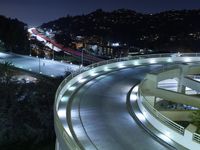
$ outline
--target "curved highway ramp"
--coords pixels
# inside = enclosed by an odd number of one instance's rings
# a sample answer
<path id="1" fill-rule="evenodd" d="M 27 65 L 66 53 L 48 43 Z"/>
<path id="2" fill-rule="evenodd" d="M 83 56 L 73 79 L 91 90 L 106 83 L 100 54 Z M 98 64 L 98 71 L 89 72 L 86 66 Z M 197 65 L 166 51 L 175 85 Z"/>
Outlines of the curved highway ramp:
<path id="1" fill-rule="evenodd" d="M 104 62 L 94 65 L 88 67 L 88 69 L 81 71 L 74 75 L 73 74 L 64 80 L 59 87 L 56 95 L 56 99 L 54 107 L 55 127 L 57 137 L 56 150 L 80 149 L 93 150 L 97 149 L 100 150 L 160 150 L 175 149 L 185 150 L 187 149 L 168 138 L 163 138 L 167 136 L 160 132 L 146 121 L 135 117 L 140 110 L 133 105 L 132 102 L 128 102 L 128 96 L 133 87 L 138 85 L 143 80 L 147 73 L 162 69 L 167 65 L 173 65 L 175 61 L 177 64 L 188 63 L 195 61 L 199 63 L 200 59 L 197 54 L 194 55 L 195 59 L 188 57 L 178 57 L 175 59 L 165 54 L 164 55 L 148 56 L 142 56 L 135 58 L 124 58 L 120 60 L 112 60 L 109 62 Z M 130 110 L 130 108 L 133 110 L 136 115 L 134 116 Z"/>
<path id="2" fill-rule="evenodd" d="M 72 104 L 71 117 L 73 129 L 77 138 L 83 147 L 85 149 L 92 148 L 90 149 L 113 150 L 126 150 L 130 149 L 139 150 L 164 150 L 169 149 L 160 143 L 142 128 L 138 125 L 136 121 L 129 115 L 127 108 L 126 102 L 126 98 L 127 94 L 133 85 L 137 85 L 141 79 L 146 73 L 149 69 L 153 69 L 154 67 L 149 68 L 143 67 L 136 68 L 132 68 L 124 69 L 120 71 L 110 73 L 105 76 L 100 76 L 94 80 L 87 83 L 77 92 Z"/>

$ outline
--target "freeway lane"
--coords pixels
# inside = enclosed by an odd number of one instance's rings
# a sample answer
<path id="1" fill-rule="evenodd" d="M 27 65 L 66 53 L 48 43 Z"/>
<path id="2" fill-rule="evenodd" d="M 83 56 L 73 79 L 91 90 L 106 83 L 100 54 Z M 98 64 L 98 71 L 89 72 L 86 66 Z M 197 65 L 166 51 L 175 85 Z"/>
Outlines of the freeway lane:
<path id="1" fill-rule="evenodd" d="M 76 50 L 72 50 L 74 49 L 64 47 L 64 45 L 58 43 L 52 39 L 51 39 L 48 37 L 38 32 L 36 28 L 31 28 L 27 31 L 30 31 L 28 32 L 36 36 L 39 41 L 42 41 L 46 43 L 47 45 L 47 43 L 50 44 L 48 47 L 54 50 L 60 52 L 58 51 L 63 51 L 67 53 L 68 54 L 72 55 L 76 57 L 81 58 L 82 54 L 82 52 Z M 97 62 L 102 61 L 104 60 L 93 55 L 87 54 L 84 53 L 84 61 L 86 60 L 90 62 Z"/>
<path id="2" fill-rule="evenodd" d="M 76 94 L 72 102 L 71 114 L 71 118 L 73 129 L 80 143 L 83 145 L 84 149 L 117 150 L 126 150 L 130 149 L 135 150 L 164 150 L 168 149 L 163 145 L 158 142 L 147 133 L 144 129 L 139 126 L 135 120 L 129 115 L 126 104 L 126 97 L 128 92 L 132 86 L 138 84 L 145 75 L 146 73 L 158 68 L 162 66 L 156 65 L 150 66 L 143 66 L 135 68 L 129 68 L 123 69 L 119 71 L 112 72 L 106 75 L 103 75 L 95 79 L 90 81 L 83 86 Z"/>
<path id="3" fill-rule="evenodd" d="M 61 76 L 65 75 L 66 72 L 70 72 L 75 71 L 80 68 L 79 67 L 78 65 L 69 64 L 51 60 L 46 59 L 27 56 L 14 54 L 15 53 L 1 53 L 0 51 L 0 63 L 8 62 L 12 63 L 15 67 L 31 71 L 35 73 L 41 73 L 44 75 L 50 76 L 54 77 Z"/>

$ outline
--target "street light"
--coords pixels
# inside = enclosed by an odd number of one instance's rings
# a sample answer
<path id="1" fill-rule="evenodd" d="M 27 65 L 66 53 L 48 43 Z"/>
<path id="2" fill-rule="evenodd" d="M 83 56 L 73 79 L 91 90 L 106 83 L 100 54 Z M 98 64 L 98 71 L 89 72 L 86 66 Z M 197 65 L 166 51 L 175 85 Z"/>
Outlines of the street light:
<path id="1" fill-rule="evenodd" d="M 83 66 L 83 49 L 82 47 L 81 59 L 81 66 Z"/>
<path id="2" fill-rule="evenodd" d="M 40 61 L 40 57 L 38 57 L 39 61 L 39 73 L 41 73 Z"/>
<path id="3" fill-rule="evenodd" d="M 54 49 L 53 51 L 53 61 L 54 59 Z"/>
<path id="4" fill-rule="evenodd" d="M 53 55 L 53 61 L 54 59 L 54 45 L 52 43 L 52 47 Z"/>
<path id="5" fill-rule="evenodd" d="M 31 44 L 31 39 L 29 37 L 29 56 L 31 56 L 32 47 Z"/>

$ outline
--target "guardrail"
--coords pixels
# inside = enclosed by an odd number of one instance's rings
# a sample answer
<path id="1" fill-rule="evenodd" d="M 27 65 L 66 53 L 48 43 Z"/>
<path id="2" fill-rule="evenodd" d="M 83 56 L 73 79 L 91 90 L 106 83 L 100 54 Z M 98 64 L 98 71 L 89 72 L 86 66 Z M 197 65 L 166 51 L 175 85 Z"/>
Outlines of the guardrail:
<path id="1" fill-rule="evenodd" d="M 96 63 L 79 69 L 78 71 L 74 72 L 72 72 L 69 76 L 65 78 L 59 86 L 56 92 L 54 106 L 54 114 L 57 124 L 56 124 L 59 131 L 60 135 L 62 135 L 64 139 L 69 138 L 70 138 L 70 137 L 63 127 L 59 117 L 57 113 L 57 109 L 58 103 L 62 95 L 60 94 L 65 85 L 73 78 L 78 75 L 93 68 L 109 64 L 126 61 L 137 60 L 145 59 L 150 58 L 155 58 L 168 57 L 172 59 L 172 61 L 178 61 L 172 57 L 172 54 L 170 53 L 168 54 L 157 54 L 145 55 L 141 55 L 130 57 L 118 58 L 110 60 L 108 60 Z M 152 108 L 147 104 L 145 105 L 150 107 L 147 108 L 151 109 L 158 118 L 173 128 L 177 130 L 178 133 L 184 134 L 184 128 L 178 125 L 161 114 Z M 80 149 L 78 145 L 75 140 L 76 139 L 71 138 L 71 139 L 64 142 L 73 146 L 73 149 Z M 183 57 L 187 56 L 192 57 L 200 57 L 200 53 L 189 53 L 185 54 L 180 54 L 182 55 L 177 57 Z M 145 64 L 144 62 L 143 64 Z"/>
<path id="2" fill-rule="evenodd" d="M 65 144 L 69 146 L 70 148 L 71 149 L 76 150 L 80 150 L 80 149 L 77 145 L 75 141 L 71 138 L 65 130 L 63 126 L 59 120 L 59 118 L 57 114 L 56 113 L 55 111 L 54 113 L 54 119 L 56 120 L 55 123 L 56 123 L 55 126 L 57 130 L 62 137 L 61 138 L 65 137 L 64 138 L 64 140 L 63 140 Z"/>
<path id="3" fill-rule="evenodd" d="M 194 133 L 193 136 L 193 140 L 198 143 L 200 143 L 200 134 Z"/>
<path id="4" fill-rule="evenodd" d="M 146 109 L 148 109 L 151 113 L 152 114 L 157 118 L 163 123 L 177 132 L 183 135 L 184 135 L 185 129 L 185 128 L 180 125 L 169 119 L 163 115 L 151 105 L 145 97 L 141 95 L 140 95 L 142 98 L 142 102 Z M 141 94 L 141 91 L 140 92 Z"/>

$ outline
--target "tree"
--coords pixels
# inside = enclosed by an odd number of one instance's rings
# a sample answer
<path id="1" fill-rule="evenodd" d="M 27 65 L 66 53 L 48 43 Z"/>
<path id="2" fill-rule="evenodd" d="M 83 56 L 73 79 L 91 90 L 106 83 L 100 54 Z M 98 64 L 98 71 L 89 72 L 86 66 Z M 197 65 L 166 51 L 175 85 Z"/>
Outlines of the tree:
<path id="1" fill-rule="evenodd" d="M 1 82 L 5 83 L 6 85 L 10 82 L 11 76 L 11 69 L 12 63 L 7 61 L 5 61 L 3 65 L 2 63 L 0 66 L 0 70 Z"/>
<path id="2" fill-rule="evenodd" d="M 22 54 L 28 54 L 29 52 L 29 47 L 30 49 L 28 37 L 27 26 L 25 23 L 21 22 L 16 19 L 12 19 L 4 17 L 5 16 L 0 16 L 0 39 L 4 44 L 4 45 L 7 50 Z"/>
<path id="3" fill-rule="evenodd" d="M 200 110 L 198 110 L 194 112 L 192 116 L 192 122 L 196 127 L 197 125 L 197 132 L 200 133 Z"/>

